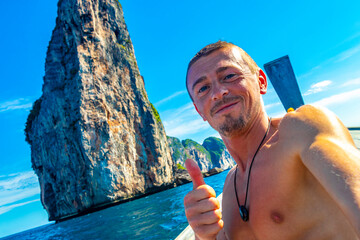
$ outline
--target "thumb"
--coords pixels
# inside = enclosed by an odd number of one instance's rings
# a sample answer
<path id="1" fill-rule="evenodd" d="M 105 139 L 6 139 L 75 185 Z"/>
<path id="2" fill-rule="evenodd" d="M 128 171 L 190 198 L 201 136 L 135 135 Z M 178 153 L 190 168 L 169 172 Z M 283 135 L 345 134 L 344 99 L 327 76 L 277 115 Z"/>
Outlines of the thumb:
<path id="1" fill-rule="evenodd" d="M 201 171 L 198 165 L 195 161 L 191 159 L 187 159 L 185 162 L 185 165 L 188 172 L 193 182 L 193 189 L 195 189 L 200 186 L 205 184 Z"/>

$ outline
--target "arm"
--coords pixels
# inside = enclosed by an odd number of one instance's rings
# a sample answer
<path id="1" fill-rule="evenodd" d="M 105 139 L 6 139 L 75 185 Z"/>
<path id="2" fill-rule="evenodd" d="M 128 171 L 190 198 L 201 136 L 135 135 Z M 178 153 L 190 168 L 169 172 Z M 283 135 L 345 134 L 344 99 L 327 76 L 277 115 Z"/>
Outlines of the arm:
<path id="1" fill-rule="evenodd" d="M 360 238 L 360 152 L 357 150 L 351 137 L 347 130 L 333 113 L 310 106 L 304 106 L 292 114 L 288 114 L 284 119 L 293 128 L 288 131 L 295 131 L 296 136 L 299 136 L 295 145 L 303 163 L 307 168 L 316 178 L 338 205 L 354 228 Z"/>

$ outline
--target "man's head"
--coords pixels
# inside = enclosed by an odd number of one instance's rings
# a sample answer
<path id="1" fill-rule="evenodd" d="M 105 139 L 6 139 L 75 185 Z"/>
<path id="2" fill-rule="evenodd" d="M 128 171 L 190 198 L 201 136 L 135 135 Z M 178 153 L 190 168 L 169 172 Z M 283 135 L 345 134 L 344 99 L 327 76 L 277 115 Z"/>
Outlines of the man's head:
<path id="1" fill-rule="evenodd" d="M 247 54 L 240 48 L 230 43 L 224 42 L 219 42 L 211 44 L 200 50 L 190 62 L 188 68 L 186 81 L 187 89 L 196 109 L 203 119 L 208 121 L 211 126 L 223 136 L 232 136 L 236 134 L 246 127 L 250 121 L 263 110 L 260 95 L 266 93 L 267 84 L 265 74 Z"/>
<path id="2" fill-rule="evenodd" d="M 193 101 L 193 97 L 192 97 L 187 85 L 188 81 L 188 76 L 189 70 L 193 64 L 201 58 L 207 56 L 213 52 L 222 49 L 231 48 L 235 48 L 239 49 L 240 52 L 243 59 L 248 66 L 250 70 L 252 73 L 256 73 L 259 69 L 259 68 L 253 59 L 242 49 L 236 45 L 233 44 L 229 42 L 223 41 L 219 41 L 208 45 L 203 48 L 198 52 L 195 55 L 190 61 L 188 65 L 186 77 L 186 86 L 190 97 Z"/>

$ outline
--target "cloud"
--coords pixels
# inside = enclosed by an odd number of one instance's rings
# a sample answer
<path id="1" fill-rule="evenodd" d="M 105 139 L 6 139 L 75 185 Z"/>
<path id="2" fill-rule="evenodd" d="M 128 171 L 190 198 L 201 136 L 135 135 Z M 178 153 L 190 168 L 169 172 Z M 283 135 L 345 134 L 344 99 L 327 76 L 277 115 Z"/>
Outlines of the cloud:
<path id="1" fill-rule="evenodd" d="M 328 86 L 332 84 L 332 81 L 328 80 L 324 80 L 324 81 L 319 82 L 311 85 L 310 89 L 307 92 L 303 94 L 304 96 L 320 92 L 324 91 Z"/>
<path id="2" fill-rule="evenodd" d="M 265 109 L 267 109 L 271 108 L 275 106 L 281 105 L 281 103 L 279 102 L 275 102 L 277 103 L 273 103 L 265 105 Z"/>
<path id="3" fill-rule="evenodd" d="M 16 202 L 35 195 L 40 193 L 40 189 L 38 183 L 37 176 L 31 171 L 23 172 L 9 175 L 5 176 L 1 176 L 0 187 L 0 207 Z"/>
<path id="4" fill-rule="evenodd" d="M 283 111 L 281 111 L 274 113 L 269 114 L 269 116 L 271 116 L 273 118 L 278 118 L 282 117 L 286 114 L 285 110 Z"/>
<path id="5" fill-rule="evenodd" d="M 346 102 L 352 100 L 352 101 L 357 98 L 360 98 L 360 88 L 354 90 L 345 92 L 328 97 L 322 99 L 312 103 L 313 105 L 317 105 L 325 107 L 329 107 L 329 106 Z"/>
<path id="6" fill-rule="evenodd" d="M 343 87 L 356 85 L 360 85 L 360 78 L 354 78 L 356 79 L 352 79 L 347 81 L 341 85 Z"/>
<path id="7" fill-rule="evenodd" d="M 306 78 L 310 76 L 316 72 L 318 70 L 322 68 L 321 65 L 319 65 L 312 68 L 312 69 L 305 73 L 300 75 L 300 76 L 297 77 L 298 80 L 300 80 L 304 78 Z"/>
<path id="8" fill-rule="evenodd" d="M 168 110 L 162 113 L 162 117 L 167 136 L 172 136 L 180 138 L 186 137 L 191 134 L 195 134 L 211 128 L 208 123 L 203 121 L 196 111 L 192 103 L 188 103 L 176 109 Z"/>
<path id="9" fill-rule="evenodd" d="M 335 63 L 337 63 L 345 60 L 351 57 L 360 51 L 360 44 L 343 52 L 337 55 L 334 59 Z"/>
<path id="10" fill-rule="evenodd" d="M 32 101 L 31 103 L 28 99 L 20 98 L 15 100 L 2 102 L 0 104 L 0 113 L 3 112 L 12 110 L 23 109 L 30 109 L 32 106 Z"/>
<path id="11" fill-rule="evenodd" d="M 305 78 L 306 78 L 312 75 L 320 69 L 323 69 L 324 67 L 325 66 L 332 63 L 338 63 L 343 61 L 351 57 L 359 52 L 360 52 L 360 44 L 357 45 L 340 53 L 339 53 L 336 55 L 327 59 L 307 72 L 297 77 L 298 80 Z M 342 44 L 358 37 L 359 35 L 360 34 L 356 34 L 339 45 L 343 45 Z"/>
<path id="12" fill-rule="evenodd" d="M 174 98 L 180 95 L 186 94 L 188 92 L 184 90 L 185 91 L 180 91 L 176 92 L 168 97 L 165 98 L 161 100 L 154 104 L 157 107 L 164 103 L 169 101 Z"/>
<path id="13" fill-rule="evenodd" d="M 33 200 L 21 203 L 9 205 L 7 206 L 1 206 L 0 209 L 0 215 L 5 213 L 17 207 L 23 206 L 34 202 L 40 201 L 40 199 L 37 199 Z"/>
<path id="14" fill-rule="evenodd" d="M 171 136 L 175 136 L 179 138 L 181 138 L 185 136 L 190 134 L 194 134 L 205 130 L 209 128 L 209 124 L 205 122 L 201 119 L 195 119 L 197 120 L 183 121 L 178 121 L 165 124 L 164 123 L 166 130 L 167 135 Z"/>
<path id="15" fill-rule="evenodd" d="M 1 178 L 5 178 L 5 180 L 0 180 L 0 189 L 8 190 L 15 189 L 23 188 L 24 186 L 30 183 L 31 184 L 37 182 L 37 177 L 33 171 L 25 171 L 27 172 L 23 172 L 12 174 L 7 175 L 2 175 Z"/>

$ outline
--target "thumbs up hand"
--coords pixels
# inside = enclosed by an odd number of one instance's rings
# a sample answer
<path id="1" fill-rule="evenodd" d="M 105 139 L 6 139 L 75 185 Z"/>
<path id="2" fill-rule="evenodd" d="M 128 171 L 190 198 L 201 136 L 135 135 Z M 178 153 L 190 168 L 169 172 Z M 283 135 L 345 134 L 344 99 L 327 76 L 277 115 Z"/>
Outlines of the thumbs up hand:
<path id="1" fill-rule="evenodd" d="M 220 202 L 216 199 L 216 195 L 214 189 L 207 185 L 205 183 L 200 170 L 196 162 L 190 159 L 186 159 L 185 165 L 192 179 L 193 183 L 193 190 L 186 195 L 184 199 L 185 213 L 188 221 L 198 239 L 216 239 L 217 234 L 223 227 L 223 222 L 221 219 Z"/>

